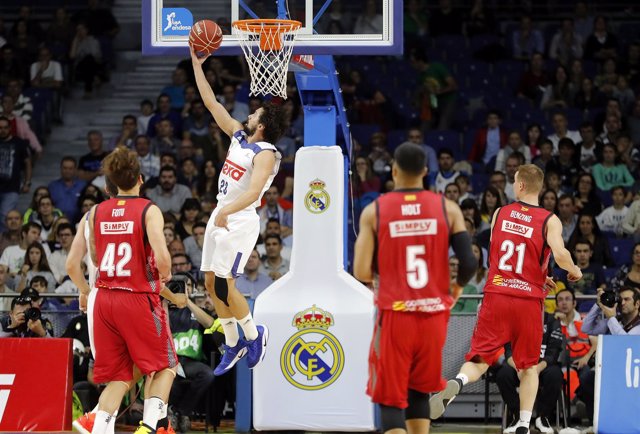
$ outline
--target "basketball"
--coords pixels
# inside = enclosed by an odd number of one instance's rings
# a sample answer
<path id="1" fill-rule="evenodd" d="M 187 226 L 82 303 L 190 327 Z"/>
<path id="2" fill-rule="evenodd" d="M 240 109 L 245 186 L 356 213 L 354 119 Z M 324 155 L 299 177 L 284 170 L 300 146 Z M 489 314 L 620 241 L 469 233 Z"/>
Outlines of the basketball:
<path id="1" fill-rule="evenodd" d="M 198 56 L 208 56 L 220 47 L 223 37 L 221 28 L 213 21 L 209 20 L 202 20 L 195 23 L 192 27 L 189 36 L 189 45 L 191 46 Z"/>

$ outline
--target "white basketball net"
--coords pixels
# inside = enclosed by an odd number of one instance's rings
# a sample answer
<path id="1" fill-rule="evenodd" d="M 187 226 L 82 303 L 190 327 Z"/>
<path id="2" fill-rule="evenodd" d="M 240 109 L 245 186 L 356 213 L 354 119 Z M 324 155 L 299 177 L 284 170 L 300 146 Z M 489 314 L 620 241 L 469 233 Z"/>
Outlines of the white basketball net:
<path id="1" fill-rule="evenodd" d="M 285 20 L 245 20 L 234 22 L 235 31 L 249 67 L 251 79 L 250 88 L 250 95 L 274 95 L 287 99 L 286 89 L 288 66 L 292 53 L 295 37 L 302 23 Z"/>

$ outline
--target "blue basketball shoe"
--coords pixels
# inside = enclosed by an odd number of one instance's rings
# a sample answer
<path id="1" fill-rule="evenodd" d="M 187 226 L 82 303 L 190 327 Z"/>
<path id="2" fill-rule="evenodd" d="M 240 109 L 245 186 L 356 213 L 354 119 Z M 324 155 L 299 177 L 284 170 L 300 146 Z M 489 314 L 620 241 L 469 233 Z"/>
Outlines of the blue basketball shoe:
<path id="1" fill-rule="evenodd" d="M 257 325 L 258 337 L 251 341 L 244 341 L 248 351 L 247 362 L 250 369 L 254 368 L 261 363 L 264 358 L 266 353 L 266 349 L 268 338 L 269 332 L 267 327 L 263 325 Z"/>
<path id="2" fill-rule="evenodd" d="M 224 374 L 230 370 L 235 364 L 247 354 L 247 343 L 244 339 L 240 339 L 237 344 L 233 347 L 223 344 L 224 353 L 220 362 L 216 367 L 214 371 L 214 376 L 219 376 Z"/>

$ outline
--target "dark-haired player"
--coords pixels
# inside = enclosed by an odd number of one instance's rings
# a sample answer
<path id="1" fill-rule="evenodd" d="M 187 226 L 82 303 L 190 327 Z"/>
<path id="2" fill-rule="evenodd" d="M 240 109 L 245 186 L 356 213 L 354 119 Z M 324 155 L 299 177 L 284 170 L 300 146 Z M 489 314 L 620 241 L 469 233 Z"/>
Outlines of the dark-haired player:
<path id="1" fill-rule="evenodd" d="M 517 202 L 500 208 L 493 214 L 490 250 L 490 266 L 484 291 L 485 295 L 479 313 L 466 362 L 455 379 L 448 381 L 446 388 L 430 399 L 430 415 L 435 419 L 443 414 L 447 405 L 459 394 L 462 387 L 469 382 L 477 381 L 496 360 L 500 350 L 506 343 L 511 343 L 513 358 L 520 380 L 520 416 L 516 426 L 516 434 L 527 434 L 538 388 L 538 373 L 546 367 L 546 362 L 538 363 L 543 335 L 544 300 L 547 286 L 554 286 L 553 281 L 547 278 L 547 269 L 551 251 L 557 264 L 569 273 L 567 279 L 574 281 L 582 278 L 582 272 L 574 263 L 562 240 L 562 225 L 558 217 L 539 206 L 538 198 L 543 185 L 544 174 L 540 168 L 531 164 L 521 165 L 515 175 L 514 190 Z"/>
<path id="2" fill-rule="evenodd" d="M 429 430 L 429 410 L 427 394 L 442 389 L 444 382 L 441 375 L 442 350 L 445 342 L 450 308 L 454 304 L 462 288 L 475 272 L 478 263 L 471 250 L 471 240 L 466 230 L 462 213 L 458 205 L 440 195 L 423 189 L 423 178 L 426 174 L 425 155 L 420 146 L 408 143 L 396 148 L 392 170 L 395 190 L 382 196 L 363 211 L 355 249 L 354 274 L 359 280 L 369 283 L 373 281 L 374 268 L 378 269 L 379 279 L 375 300 L 378 311 L 375 330 L 370 352 L 368 393 L 373 401 L 381 405 L 382 427 L 385 433 L 400 433 L 423 434 Z M 450 243 L 460 261 L 456 288 L 450 288 L 448 257 Z"/>
<path id="3" fill-rule="evenodd" d="M 230 147 L 219 178 L 217 205 L 207 225 L 202 255 L 201 270 L 205 272 L 205 286 L 213 301 L 225 334 L 224 354 L 214 373 L 220 375 L 228 371 L 246 354 L 249 368 L 253 368 L 263 360 L 269 332 L 265 326 L 255 324 L 244 296 L 236 288 L 235 280 L 243 271 L 259 235 L 260 227 L 259 217 L 256 210 L 264 193 L 270 186 L 278 171 L 281 155 L 273 144 L 282 136 L 285 127 L 284 114 L 280 107 L 267 103 L 249 116 L 245 126 L 235 120 L 217 100 L 205 77 L 202 67 L 205 58 L 198 58 L 192 50 L 191 54 L 197 86 L 204 103 L 220 127 L 231 139 Z M 237 325 L 242 328 L 245 338 L 240 341 Z"/>
<path id="4" fill-rule="evenodd" d="M 171 261 L 162 230 L 164 222 L 161 210 L 148 200 L 138 197 L 141 184 L 140 167 L 136 153 L 119 146 L 102 161 L 105 174 L 117 187 L 118 195 L 93 207 L 87 223 L 94 229 L 90 233 L 90 251 L 93 263 L 97 265 L 96 292 L 93 316 L 94 343 L 97 350 L 95 356 L 94 379 L 95 383 L 108 383 L 99 400 L 99 410 L 91 433 L 104 434 L 124 395 L 133 386 L 133 365 L 137 366 L 143 375 L 152 375 L 142 421 L 135 433 L 140 434 L 155 433 L 159 417 L 168 400 L 178 361 L 173 346 L 173 340 L 160 299 L 163 283 L 171 279 Z M 81 292 L 86 293 L 89 288 L 85 281 Z"/>

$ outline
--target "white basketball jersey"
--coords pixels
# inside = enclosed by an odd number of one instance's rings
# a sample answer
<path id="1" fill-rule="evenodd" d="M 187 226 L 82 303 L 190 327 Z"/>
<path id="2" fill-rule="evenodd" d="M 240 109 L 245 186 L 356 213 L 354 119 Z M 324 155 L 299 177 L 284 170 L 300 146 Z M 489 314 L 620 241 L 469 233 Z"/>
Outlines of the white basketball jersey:
<path id="1" fill-rule="evenodd" d="M 219 177 L 219 192 L 217 196 L 218 207 L 226 206 L 236 200 L 239 196 L 248 191 L 253 170 L 253 160 L 256 154 L 264 150 L 270 150 L 275 152 L 276 162 L 273 172 L 269 177 L 257 201 L 251 205 L 246 209 L 255 210 L 259 205 L 262 197 L 265 191 L 270 187 L 273 180 L 278 171 L 281 159 L 281 154 L 274 145 L 264 142 L 248 143 L 246 133 L 240 129 L 233 135 L 227 156 Z"/>
<path id="2" fill-rule="evenodd" d="M 86 265 L 89 281 L 89 288 L 94 291 L 96 278 L 97 269 L 94 265 L 91 259 L 90 250 L 90 227 L 89 218 L 90 212 L 87 212 L 85 221 L 84 230 L 84 235 L 87 249 L 87 253 L 84 258 L 84 261 Z"/>

